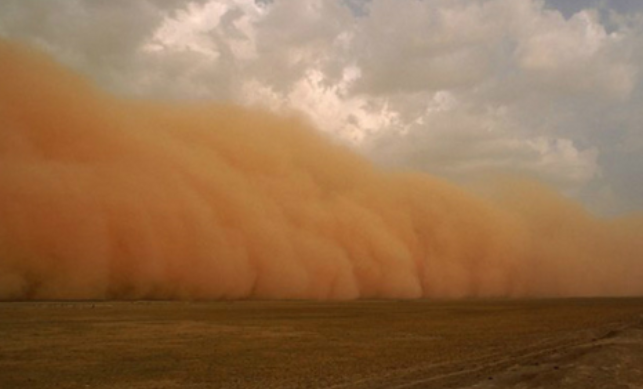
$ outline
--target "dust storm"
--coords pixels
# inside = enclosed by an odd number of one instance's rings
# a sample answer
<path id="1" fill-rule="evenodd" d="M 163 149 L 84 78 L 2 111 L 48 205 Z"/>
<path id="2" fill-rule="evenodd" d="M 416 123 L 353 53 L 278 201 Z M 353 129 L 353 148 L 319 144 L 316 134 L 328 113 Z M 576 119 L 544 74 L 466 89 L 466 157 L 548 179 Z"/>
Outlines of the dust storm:
<path id="1" fill-rule="evenodd" d="M 427 174 L 383 170 L 357 154 L 323 137 L 303 120 L 221 103 L 152 101 L 118 97 L 105 92 L 40 53 L 14 43 L 0 41 L 0 300 L 48 299 L 306 299 L 512 297 L 635 295 L 643 293 L 643 220 L 639 215 L 610 220 L 595 217 L 580 205 L 535 182 L 518 179 L 496 184 L 493 196 L 479 196 Z"/>

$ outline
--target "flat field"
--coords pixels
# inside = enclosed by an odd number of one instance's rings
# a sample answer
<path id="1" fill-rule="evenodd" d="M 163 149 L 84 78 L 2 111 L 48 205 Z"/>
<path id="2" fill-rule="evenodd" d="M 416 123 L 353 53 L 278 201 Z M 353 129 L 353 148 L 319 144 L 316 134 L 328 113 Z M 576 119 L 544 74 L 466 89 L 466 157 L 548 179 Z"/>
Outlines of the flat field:
<path id="1" fill-rule="evenodd" d="M 643 299 L 563 299 L 565 300 L 390 301 L 319 302 L 289 301 L 186 302 L 0 302 L 0 388 L 320 388 L 324 389 L 431 388 L 526 388 L 549 387 L 587 388 L 643 388 Z"/>

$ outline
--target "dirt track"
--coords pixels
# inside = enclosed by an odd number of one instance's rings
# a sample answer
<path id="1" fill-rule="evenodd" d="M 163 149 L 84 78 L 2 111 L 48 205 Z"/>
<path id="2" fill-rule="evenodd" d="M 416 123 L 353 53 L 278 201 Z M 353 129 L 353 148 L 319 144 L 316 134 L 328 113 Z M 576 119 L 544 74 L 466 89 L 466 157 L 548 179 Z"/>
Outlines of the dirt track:
<path id="1" fill-rule="evenodd" d="M 302 302 L 62 302 L 0 303 L 0 388 L 320 388 L 324 389 L 429 388 L 526 388 L 549 387 L 589 388 L 643 388 L 643 299 L 586 299 L 572 300 L 434 302 L 422 301 L 364 301 L 340 303 Z"/>

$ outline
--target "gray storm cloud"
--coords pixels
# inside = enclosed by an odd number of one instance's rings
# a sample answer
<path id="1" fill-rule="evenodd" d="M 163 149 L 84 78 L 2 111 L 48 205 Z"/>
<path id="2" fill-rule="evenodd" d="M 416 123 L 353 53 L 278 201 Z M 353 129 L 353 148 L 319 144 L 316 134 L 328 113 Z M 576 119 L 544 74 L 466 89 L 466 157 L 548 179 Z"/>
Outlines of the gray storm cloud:
<path id="1" fill-rule="evenodd" d="M 534 182 L 520 179 L 494 183 L 495 193 L 480 197 L 429 175 L 381 170 L 352 152 L 327 140 L 301 120 L 217 103 L 174 103 L 116 97 L 98 89 L 44 55 L 13 43 L 1 42 L 0 47 L 0 193 L 0 299 L 205 298 L 299 298 L 319 299 L 520 296 L 630 295 L 643 293 L 643 219 L 634 216 L 610 220 L 595 218 L 577 204 Z"/>

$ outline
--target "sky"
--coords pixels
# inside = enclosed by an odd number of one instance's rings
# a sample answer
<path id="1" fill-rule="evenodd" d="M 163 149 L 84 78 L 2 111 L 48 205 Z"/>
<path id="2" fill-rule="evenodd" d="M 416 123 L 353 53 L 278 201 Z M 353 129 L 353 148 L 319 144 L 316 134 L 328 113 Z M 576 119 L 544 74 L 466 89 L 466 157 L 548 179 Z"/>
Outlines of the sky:
<path id="1" fill-rule="evenodd" d="M 643 123 L 641 71 L 643 67 L 643 2 L 633 0 L 593 1 L 563 0 L 262 0 L 157 1 L 3 0 L 0 4 L 0 36 L 29 43 L 46 50 L 67 65 L 82 72 L 104 88 L 120 95 L 180 100 L 221 100 L 283 112 L 298 111 L 327 135 L 357 150 L 374 162 L 394 169 L 423 171 L 466 184 L 494 174 L 529 176 L 547 183 L 603 216 L 643 210 Z"/>

